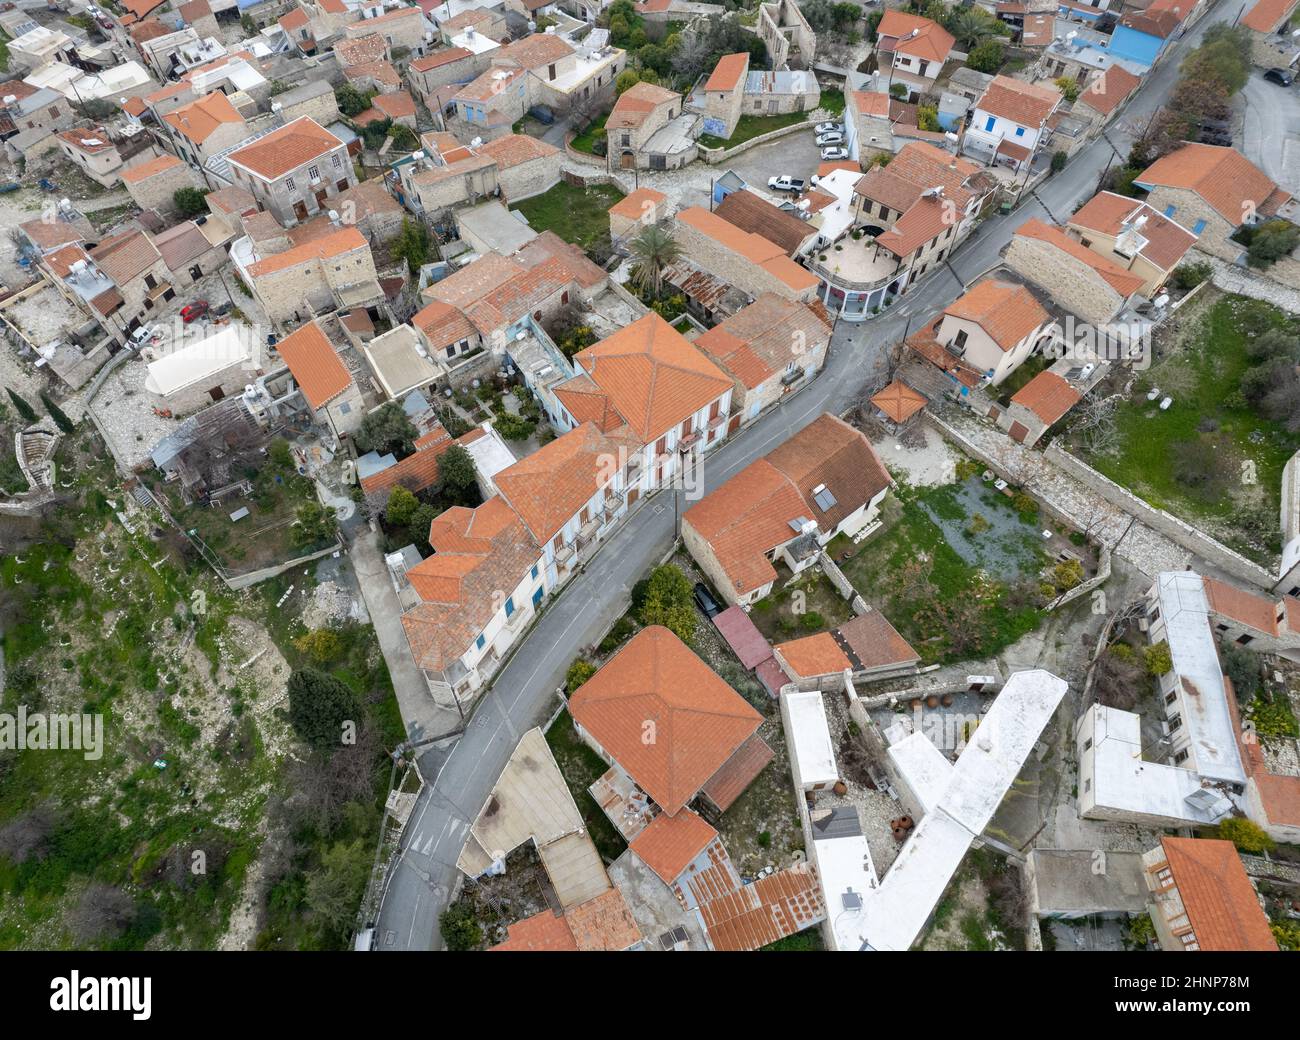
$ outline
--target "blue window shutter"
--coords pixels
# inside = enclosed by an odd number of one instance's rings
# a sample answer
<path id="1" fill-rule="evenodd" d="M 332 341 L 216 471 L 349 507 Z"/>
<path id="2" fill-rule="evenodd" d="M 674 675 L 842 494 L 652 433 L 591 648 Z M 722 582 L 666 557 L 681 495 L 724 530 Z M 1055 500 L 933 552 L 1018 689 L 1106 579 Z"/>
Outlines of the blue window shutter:
<path id="1" fill-rule="evenodd" d="M 476 641 L 476 648 L 481 649 L 485 646 L 485 635 L 480 634 Z"/>
<path id="2" fill-rule="evenodd" d="M 1196 222 L 1192 230 L 1194 234 L 1199 236 L 1205 228 L 1207 222 L 1203 219 L 1196 221 Z"/>
<path id="3" fill-rule="evenodd" d="M 509 617 L 515 612 L 515 606 L 513 602 L 513 597 L 509 597 L 505 603 L 505 612 L 507 617 Z"/>
<path id="4" fill-rule="evenodd" d="M 533 606 L 536 607 L 540 604 L 544 594 L 544 590 L 539 587 L 534 593 L 532 599 Z"/>
<path id="5" fill-rule="evenodd" d="M 986 128 L 986 132 L 991 132 L 996 124 L 996 117 L 990 116 L 987 120 L 985 130 Z"/>
<path id="6" fill-rule="evenodd" d="M 538 577 L 539 569 L 535 563 L 531 569 L 531 576 L 534 580 Z"/>
<path id="7" fill-rule="evenodd" d="M 1164 212 L 1164 216 L 1168 217 L 1172 217 L 1176 210 L 1176 204 L 1170 204 L 1166 206 Z"/>
<path id="8" fill-rule="evenodd" d="M 1016 128 L 1015 136 L 1020 137 L 1024 136 L 1025 132 L 1025 128 L 1021 127 Z"/>

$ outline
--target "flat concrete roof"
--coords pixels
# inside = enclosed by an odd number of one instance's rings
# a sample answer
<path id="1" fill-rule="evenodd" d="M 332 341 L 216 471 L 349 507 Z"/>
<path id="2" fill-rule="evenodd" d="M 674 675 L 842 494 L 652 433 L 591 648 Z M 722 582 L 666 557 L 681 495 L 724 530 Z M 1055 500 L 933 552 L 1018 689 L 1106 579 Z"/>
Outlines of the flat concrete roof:
<path id="1" fill-rule="evenodd" d="M 1036 849 L 1029 852 L 1029 873 L 1033 876 L 1035 909 L 1040 916 L 1081 916 L 1090 914 L 1121 913 L 1135 914 L 1144 912 L 1149 894 L 1143 875 L 1141 853 L 1127 851 Z"/>
<path id="2" fill-rule="evenodd" d="M 785 695 L 791 731 L 788 736 L 791 757 L 799 781 L 806 785 L 821 783 L 834 783 L 839 777 L 822 694 L 818 690 Z"/>

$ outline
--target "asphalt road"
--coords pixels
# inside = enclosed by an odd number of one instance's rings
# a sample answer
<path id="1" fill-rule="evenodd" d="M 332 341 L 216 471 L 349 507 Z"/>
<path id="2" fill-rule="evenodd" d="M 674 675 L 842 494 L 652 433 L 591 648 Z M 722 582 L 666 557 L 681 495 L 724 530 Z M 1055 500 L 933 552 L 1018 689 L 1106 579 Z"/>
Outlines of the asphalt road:
<path id="1" fill-rule="evenodd" d="M 1262 71 L 1254 70 L 1241 93 L 1244 101 L 1243 131 L 1240 146 L 1242 153 L 1280 185 L 1292 193 L 1300 190 L 1300 86 L 1284 88 L 1264 80 Z"/>
<path id="2" fill-rule="evenodd" d="M 647 502 L 603 547 L 584 571 L 552 602 L 476 710 L 466 733 L 449 749 L 433 749 L 420 761 L 427 783 L 404 835 L 404 851 L 388 885 L 378 926 L 379 950 L 424 950 L 438 948 L 437 917 L 448 901 L 458 874 L 455 864 L 469 827 L 524 731 L 546 719 L 557 706 L 557 690 L 572 659 L 581 648 L 591 645 L 629 605 L 631 585 L 668 552 L 674 539 L 674 492 L 664 492 Z M 1097 139 L 1012 214 L 985 219 L 946 267 L 932 272 L 885 315 L 867 323 L 837 325 L 825 369 L 810 387 L 786 400 L 704 460 L 704 486 L 709 492 L 824 411 L 841 412 L 883 359 L 886 348 L 950 302 L 972 281 L 993 266 L 1017 227 L 1028 218 L 1062 220 L 1094 193 L 1108 163 L 1123 159 L 1133 138 L 1169 94 L 1181 55 L 1193 47 L 1210 24 L 1233 19 L 1238 7 L 1220 2 L 1176 47 L 1159 68 L 1144 78 L 1142 88 L 1104 137 Z"/>

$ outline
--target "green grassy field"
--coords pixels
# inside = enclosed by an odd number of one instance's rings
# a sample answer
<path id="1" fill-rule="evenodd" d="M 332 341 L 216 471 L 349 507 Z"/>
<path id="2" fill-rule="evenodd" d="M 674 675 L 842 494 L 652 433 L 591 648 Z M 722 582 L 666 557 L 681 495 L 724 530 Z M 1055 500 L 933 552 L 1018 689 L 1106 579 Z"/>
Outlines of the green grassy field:
<path id="1" fill-rule="evenodd" d="M 588 251 L 609 235 L 608 209 L 625 197 L 618 189 L 609 185 L 597 185 L 583 189 L 562 181 L 545 193 L 523 201 L 515 208 L 524 215 L 531 227 L 538 232 L 550 230 L 566 241 Z"/>
<path id="2" fill-rule="evenodd" d="M 734 147 L 759 136 L 790 126 L 799 124 L 807 121 L 808 112 L 796 112 L 779 115 L 763 116 L 742 115 L 729 139 L 724 140 L 713 135 L 703 134 L 699 139 L 699 145 L 712 149 Z"/>

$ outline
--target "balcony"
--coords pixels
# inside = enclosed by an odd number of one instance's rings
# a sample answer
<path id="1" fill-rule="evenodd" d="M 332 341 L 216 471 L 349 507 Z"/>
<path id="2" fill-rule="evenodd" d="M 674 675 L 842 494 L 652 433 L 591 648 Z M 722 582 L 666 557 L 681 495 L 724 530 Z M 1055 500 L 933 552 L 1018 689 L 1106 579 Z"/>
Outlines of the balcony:
<path id="1" fill-rule="evenodd" d="M 814 251 L 808 258 L 808 267 L 820 277 L 837 287 L 857 292 L 870 292 L 884 287 L 901 273 L 897 258 L 887 251 L 876 247 L 873 239 L 865 236 L 857 241 L 847 235 L 838 242 L 822 251 Z"/>

